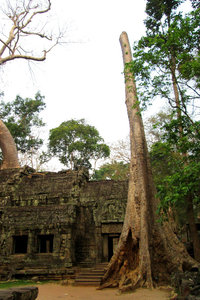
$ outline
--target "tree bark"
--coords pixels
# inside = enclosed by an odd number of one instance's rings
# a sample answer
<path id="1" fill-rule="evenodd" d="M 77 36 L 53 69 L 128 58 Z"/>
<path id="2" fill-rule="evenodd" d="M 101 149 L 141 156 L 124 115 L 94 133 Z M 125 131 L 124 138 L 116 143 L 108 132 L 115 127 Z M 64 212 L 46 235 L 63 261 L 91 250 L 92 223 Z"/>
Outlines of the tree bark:
<path id="1" fill-rule="evenodd" d="M 0 147 L 2 151 L 3 158 L 3 162 L 0 168 L 1 169 L 19 168 L 20 166 L 19 164 L 17 151 L 15 143 L 13 138 L 9 131 L 3 122 L 0 119 Z"/>
<path id="2" fill-rule="evenodd" d="M 103 278 L 100 288 L 111 286 L 118 286 L 121 291 L 131 290 L 141 286 L 152 288 L 157 283 L 161 283 L 169 281 L 169 274 L 176 270 L 182 270 L 197 265 L 197 262 L 190 257 L 184 246 L 178 239 L 167 222 L 157 222 L 158 217 L 156 214 L 156 210 L 160 201 L 155 198 L 156 190 L 153 182 L 149 156 L 145 136 L 144 129 L 137 96 L 135 80 L 130 68 L 130 64 L 132 60 L 132 56 L 127 34 L 122 32 L 120 40 L 125 68 L 125 78 L 126 102 L 130 128 L 131 160 L 127 206 L 124 223 L 118 246 L 114 254 L 109 263 L 108 268 Z"/>

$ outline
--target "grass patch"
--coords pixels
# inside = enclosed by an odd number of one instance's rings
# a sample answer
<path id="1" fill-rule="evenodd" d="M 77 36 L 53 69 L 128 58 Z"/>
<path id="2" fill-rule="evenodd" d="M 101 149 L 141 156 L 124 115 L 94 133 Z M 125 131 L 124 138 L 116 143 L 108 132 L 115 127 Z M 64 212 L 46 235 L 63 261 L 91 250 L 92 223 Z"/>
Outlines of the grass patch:
<path id="1" fill-rule="evenodd" d="M 4 281 L 0 282 L 0 289 L 6 289 L 8 288 L 21 286 L 34 285 L 43 284 L 48 282 L 50 281 L 34 282 L 36 281 L 26 280 L 12 280 L 8 281 Z"/>

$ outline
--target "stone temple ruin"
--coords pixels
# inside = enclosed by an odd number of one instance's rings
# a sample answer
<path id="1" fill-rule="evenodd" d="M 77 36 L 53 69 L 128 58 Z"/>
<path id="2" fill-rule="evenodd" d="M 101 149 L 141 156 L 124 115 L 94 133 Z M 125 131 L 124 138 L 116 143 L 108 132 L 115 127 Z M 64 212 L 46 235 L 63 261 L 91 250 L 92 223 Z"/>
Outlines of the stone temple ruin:
<path id="1" fill-rule="evenodd" d="M 101 262 L 109 261 L 120 236 L 126 207 L 128 185 L 127 181 L 89 181 L 87 172 L 83 170 L 76 171 L 46 172 L 37 173 L 29 167 L 15 169 L 0 170 L 0 279 L 3 280 L 11 278 L 34 277 L 54 279 L 63 279 L 70 275 L 76 267 L 89 267 Z"/>

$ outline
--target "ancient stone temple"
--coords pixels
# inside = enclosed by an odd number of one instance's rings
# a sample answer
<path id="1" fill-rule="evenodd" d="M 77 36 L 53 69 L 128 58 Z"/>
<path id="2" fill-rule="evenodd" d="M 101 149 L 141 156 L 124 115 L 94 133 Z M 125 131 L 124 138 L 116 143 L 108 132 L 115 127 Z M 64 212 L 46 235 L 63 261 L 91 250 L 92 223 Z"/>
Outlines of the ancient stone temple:
<path id="1" fill-rule="evenodd" d="M 63 278 L 77 266 L 91 266 L 97 263 L 109 260 L 118 241 L 124 217 L 126 204 L 128 183 L 124 181 L 89 181 L 87 172 L 81 170 L 77 171 L 47 172 L 36 173 L 33 169 L 27 167 L 19 169 L 0 170 L 0 279 L 5 279 L 13 277 L 19 278 L 24 276 L 31 277 L 36 276 L 48 278 Z"/>

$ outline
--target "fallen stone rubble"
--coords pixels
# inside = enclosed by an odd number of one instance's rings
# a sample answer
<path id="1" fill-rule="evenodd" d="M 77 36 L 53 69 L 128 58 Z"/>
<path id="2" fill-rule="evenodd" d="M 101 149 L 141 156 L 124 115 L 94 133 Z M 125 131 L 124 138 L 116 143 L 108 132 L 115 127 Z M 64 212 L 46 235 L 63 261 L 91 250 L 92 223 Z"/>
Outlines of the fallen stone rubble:
<path id="1" fill-rule="evenodd" d="M 34 300 L 37 298 L 38 294 L 38 288 L 36 287 L 19 287 L 15 288 L 11 288 L 3 290 L 0 290 L 0 300 Z"/>
<path id="2" fill-rule="evenodd" d="M 200 270 L 196 269 L 195 267 L 192 271 L 188 272 L 188 271 L 183 273 L 179 272 L 174 274 L 172 277 L 172 285 L 175 289 L 178 295 L 174 297 L 173 300 L 200 300 Z"/>

